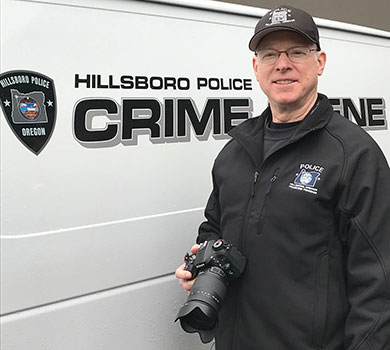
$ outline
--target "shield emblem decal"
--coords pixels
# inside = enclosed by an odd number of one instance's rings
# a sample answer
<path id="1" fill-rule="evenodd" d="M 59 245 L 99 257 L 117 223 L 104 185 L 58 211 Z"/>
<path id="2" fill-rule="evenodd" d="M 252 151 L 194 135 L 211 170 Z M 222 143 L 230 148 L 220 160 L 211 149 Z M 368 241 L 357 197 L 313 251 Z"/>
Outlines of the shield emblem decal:
<path id="1" fill-rule="evenodd" d="M 30 150 L 37 155 L 41 152 L 48 142 L 53 132 L 56 119 L 56 99 L 54 81 L 50 78 L 40 73 L 31 71 L 19 70 L 21 71 L 11 71 L 0 74 L 0 98 L 2 110 L 10 127 L 19 140 Z"/>

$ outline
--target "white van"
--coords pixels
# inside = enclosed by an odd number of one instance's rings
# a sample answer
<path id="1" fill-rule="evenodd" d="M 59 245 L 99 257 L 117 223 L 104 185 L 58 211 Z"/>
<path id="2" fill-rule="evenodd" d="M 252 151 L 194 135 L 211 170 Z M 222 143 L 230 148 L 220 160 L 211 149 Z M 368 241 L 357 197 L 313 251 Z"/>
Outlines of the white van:
<path id="1" fill-rule="evenodd" d="M 265 14 L 265 10 L 210 1 L 50 0 L 1 0 L 1 73 L 0 78 L 1 118 L 1 350 L 40 350 L 209 349 L 211 344 L 201 345 L 198 335 L 184 333 L 174 318 L 186 295 L 173 276 L 184 254 L 193 244 L 211 186 L 210 172 L 214 158 L 228 139 L 226 132 L 241 121 L 260 114 L 267 102 L 253 75 L 248 42 L 258 18 Z M 390 136 L 386 106 L 390 103 L 389 32 L 318 19 L 322 48 L 328 53 L 328 63 L 319 90 L 331 98 L 334 107 L 372 134 L 390 161 Z"/>

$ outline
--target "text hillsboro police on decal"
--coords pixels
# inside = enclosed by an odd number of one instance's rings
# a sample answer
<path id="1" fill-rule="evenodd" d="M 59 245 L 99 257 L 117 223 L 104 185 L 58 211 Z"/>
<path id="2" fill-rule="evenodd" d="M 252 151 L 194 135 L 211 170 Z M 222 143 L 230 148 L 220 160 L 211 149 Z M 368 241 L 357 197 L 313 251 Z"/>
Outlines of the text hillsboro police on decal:
<path id="1" fill-rule="evenodd" d="M 17 137 L 28 149 L 37 154 L 43 149 L 49 140 L 54 128 L 56 115 L 56 100 L 53 80 L 42 74 L 30 71 L 9 71 L 0 75 L 0 92 L 1 106 L 7 121 L 12 130 Z"/>
<path id="2" fill-rule="evenodd" d="M 73 114 L 73 133 L 76 140 L 85 147 L 110 147 L 121 143 L 125 145 L 137 145 L 139 135 L 149 134 L 150 142 L 155 143 L 168 143 L 189 142 L 192 134 L 199 140 L 207 140 L 211 134 L 215 139 L 228 138 L 227 134 L 231 129 L 242 121 L 252 117 L 253 103 L 249 97 L 208 97 L 203 105 L 199 107 L 195 100 L 190 97 L 166 97 L 162 100 L 156 99 L 153 93 L 152 97 L 122 97 L 119 103 L 110 97 L 86 97 L 79 100 L 74 107 Z M 201 90 L 224 90 L 239 91 L 252 90 L 252 84 L 251 79 L 237 78 L 217 78 L 197 77 L 192 80 L 186 77 L 134 76 L 130 75 L 112 76 L 114 75 L 103 76 L 99 74 L 75 74 L 75 81 L 74 88 L 79 89 L 105 89 L 164 90 L 169 91 L 194 89 Z M 94 120 L 101 120 L 102 116 L 105 120 L 105 125 L 95 126 Z"/>

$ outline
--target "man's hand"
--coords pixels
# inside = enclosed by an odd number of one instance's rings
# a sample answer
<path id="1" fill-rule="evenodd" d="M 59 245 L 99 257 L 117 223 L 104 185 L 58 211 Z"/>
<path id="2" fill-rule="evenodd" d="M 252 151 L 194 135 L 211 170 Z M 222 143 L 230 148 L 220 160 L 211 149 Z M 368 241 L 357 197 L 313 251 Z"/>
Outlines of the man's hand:
<path id="1" fill-rule="evenodd" d="M 188 271 L 184 270 L 185 265 L 184 262 L 181 266 L 176 269 L 175 277 L 179 279 L 179 283 L 186 291 L 190 291 L 194 283 L 195 279 L 191 280 L 190 279 L 192 278 L 192 274 Z M 198 250 L 200 246 L 201 245 L 196 244 L 191 248 L 191 252 L 195 254 Z"/>

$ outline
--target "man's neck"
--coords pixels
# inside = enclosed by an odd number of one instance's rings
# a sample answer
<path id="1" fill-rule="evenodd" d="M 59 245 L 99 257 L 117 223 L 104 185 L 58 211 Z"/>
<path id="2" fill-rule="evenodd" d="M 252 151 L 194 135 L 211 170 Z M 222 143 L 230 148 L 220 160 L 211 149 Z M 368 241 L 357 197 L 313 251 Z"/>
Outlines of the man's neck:
<path id="1" fill-rule="evenodd" d="M 272 112 L 272 121 L 275 123 L 281 123 L 294 122 L 302 120 L 306 117 L 314 105 L 318 97 L 318 93 L 314 93 L 302 106 L 286 105 L 281 105 L 275 106 L 270 103 L 270 107 Z"/>

